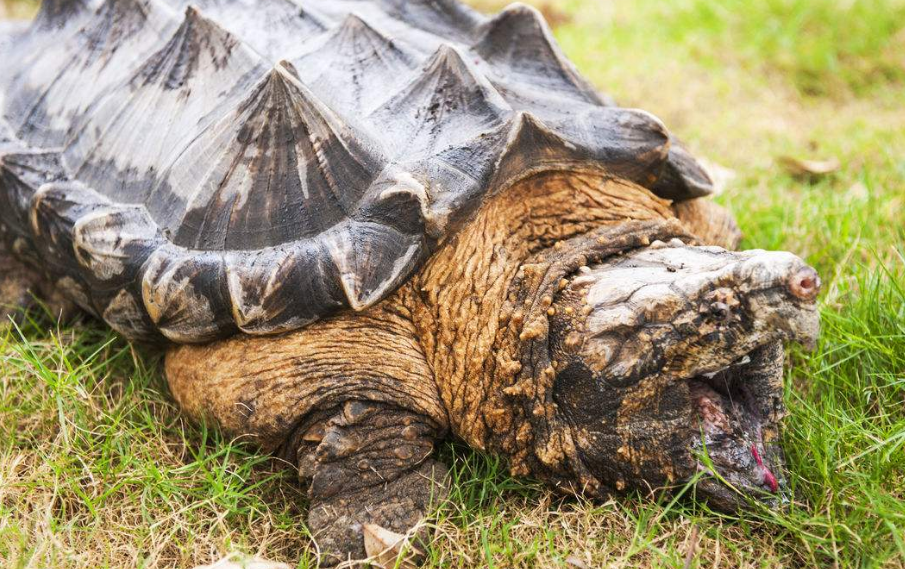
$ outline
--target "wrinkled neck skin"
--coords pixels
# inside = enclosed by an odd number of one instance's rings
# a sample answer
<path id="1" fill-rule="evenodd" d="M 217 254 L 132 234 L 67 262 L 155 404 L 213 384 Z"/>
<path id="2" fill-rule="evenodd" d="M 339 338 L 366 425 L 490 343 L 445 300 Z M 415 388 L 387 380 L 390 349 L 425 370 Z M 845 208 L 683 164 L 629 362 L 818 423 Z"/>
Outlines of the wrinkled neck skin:
<path id="1" fill-rule="evenodd" d="M 487 204 L 473 221 L 437 252 L 411 284 L 421 302 L 412 311 L 429 364 L 433 370 L 454 434 L 474 447 L 508 456 L 513 475 L 532 475 L 594 494 L 601 484 L 582 464 L 569 426 L 558 413 L 552 391 L 556 371 L 548 345 L 549 316 L 560 282 L 583 266 L 628 249 L 644 246 L 655 240 L 688 237 L 674 218 L 670 203 L 635 185 L 590 173 L 580 174 L 552 173 L 529 179 Z"/>

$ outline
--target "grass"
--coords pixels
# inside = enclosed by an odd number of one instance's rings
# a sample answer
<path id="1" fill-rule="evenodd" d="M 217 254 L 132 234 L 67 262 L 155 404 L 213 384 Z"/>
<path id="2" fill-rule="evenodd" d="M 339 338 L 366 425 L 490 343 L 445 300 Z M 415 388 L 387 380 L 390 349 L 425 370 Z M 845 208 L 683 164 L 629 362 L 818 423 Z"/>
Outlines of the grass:
<path id="1" fill-rule="evenodd" d="M 728 0 L 719 4 L 702 0 L 570 0 L 538 3 L 560 23 L 555 31 L 566 51 L 595 83 L 627 106 L 640 106 L 657 114 L 697 152 L 735 173 L 719 200 L 734 210 L 747 235 L 744 246 L 794 250 L 820 270 L 825 284 L 821 302 L 823 336 L 815 353 L 792 352 L 786 392 L 790 411 L 784 437 L 797 498 L 789 512 L 760 511 L 740 518 L 716 514 L 689 501 L 631 495 L 597 504 L 555 497 L 540 485 L 510 478 L 500 461 L 451 443 L 440 451 L 453 470 L 453 494 L 440 516 L 428 567 L 905 567 L 905 109 L 905 0 Z M 209 562 L 234 549 L 290 561 L 302 568 L 316 565 L 304 525 L 305 494 L 280 467 L 237 441 L 225 440 L 212 430 L 185 423 L 167 395 L 155 354 L 144 353 L 94 323 L 61 329 L 37 313 L 32 321 L 0 337 L 0 559 L 2 567 L 180 567 Z M 784 154 L 804 158 L 837 158 L 843 166 L 831 176 L 803 182 L 784 173 L 775 160 Z M 23 3 L 6 3 L 6 14 L 24 14 Z M 481 8 L 498 9 L 501 3 L 483 0 Z"/>

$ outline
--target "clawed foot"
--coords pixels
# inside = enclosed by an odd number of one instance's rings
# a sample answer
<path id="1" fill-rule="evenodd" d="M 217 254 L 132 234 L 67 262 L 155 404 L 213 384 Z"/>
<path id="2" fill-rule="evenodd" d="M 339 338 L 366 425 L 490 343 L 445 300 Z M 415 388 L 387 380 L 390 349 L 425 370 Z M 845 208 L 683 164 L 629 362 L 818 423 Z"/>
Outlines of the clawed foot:
<path id="1" fill-rule="evenodd" d="M 339 415 L 312 429 L 302 438 L 313 444 L 303 445 L 299 472 L 311 481 L 310 493 L 312 500 L 309 524 L 321 557 L 321 566 L 333 566 L 367 559 L 381 567 L 411 566 L 424 553 L 425 519 L 442 501 L 447 493 L 445 467 L 432 458 L 435 429 L 423 416 L 380 404 L 349 402 Z"/>
<path id="2" fill-rule="evenodd" d="M 390 481 L 352 493 L 346 493 L 313 503 L 309 516 L 309 524 L 320 553 L 322 566 L 330 566 L 367 558 L 381 567 L 395 567 L 400 560 L 411 567 L 424 553 L 424 543 L 426 535 L 425 519 L 447 494 L 444 484 L 446 469 L 435 461 L 428 460 L 418 468 Z"/>

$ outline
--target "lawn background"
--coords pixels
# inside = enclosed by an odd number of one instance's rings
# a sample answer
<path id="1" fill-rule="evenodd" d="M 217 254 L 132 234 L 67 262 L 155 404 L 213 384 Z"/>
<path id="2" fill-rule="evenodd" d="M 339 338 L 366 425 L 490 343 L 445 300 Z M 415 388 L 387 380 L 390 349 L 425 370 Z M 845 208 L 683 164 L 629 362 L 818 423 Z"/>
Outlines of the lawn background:
<path id="1" fill-rule="evenodd" d="M 702 505 L 632 495 L 597 504 L 555 497 L 539 485 L 509 478 L 499 461 L 451 443 L 440 451 L 456 477 L 451 498 L 438 520 L 428 567 L 905 567 L 905 129 L 905 0 L 567 0 L 533 3 L 547 14 L 565 51 L 594 83 L 625 106 L 638 106 L 655 113 L 699 155 L 717 165 L 728 183 L 718 200 L 734 210 L 746 234 L 744 247 L 794 250 L 819 269 L 825 283 L 821 302 L 824 333 L 816 353 L 791 352 L 787 399 L 791 411 L 784 437 L 797 498 L 789 512 L 756 511 L 739 519 L 710 512 Z M 238 441 L 225 440 L 213 430 L 186 423 L 168 396 L 155 353 L 131 346 L 97 323 L 64 328 L 35 312 L 21 330 L 0 331 L 0 564 L 3 568 L 84 567 L 189 567 L 237 550 L 312 568 L 317 564 L 304 526 L 305 498 L 292 476 Z M 841 168 L 832 175 L 806 180 L 790 177 L 778 164 L 778 157 L 839 160 Z M 32 2 L 0 0 L 0 17 L 26 17 L 35 9 Z M 478 7 L 493 12 L 504 3 L 482 0 Z"/>

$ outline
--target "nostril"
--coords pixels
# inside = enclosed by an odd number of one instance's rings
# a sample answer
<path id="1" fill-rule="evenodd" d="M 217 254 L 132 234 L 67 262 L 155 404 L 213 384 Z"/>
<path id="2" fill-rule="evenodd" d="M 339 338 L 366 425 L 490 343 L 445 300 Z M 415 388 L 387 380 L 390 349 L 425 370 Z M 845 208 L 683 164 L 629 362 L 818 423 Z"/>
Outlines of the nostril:
<path id="1" fill-rule="evenodd" d="M 820 288 L 820 280 L 818 274 L 814 269 L 808 267 L 800 270 L 794 273 L 790 281 L 790 292 L 796 297 L 805 300 L 812 300 L 816 298 Z"/>

